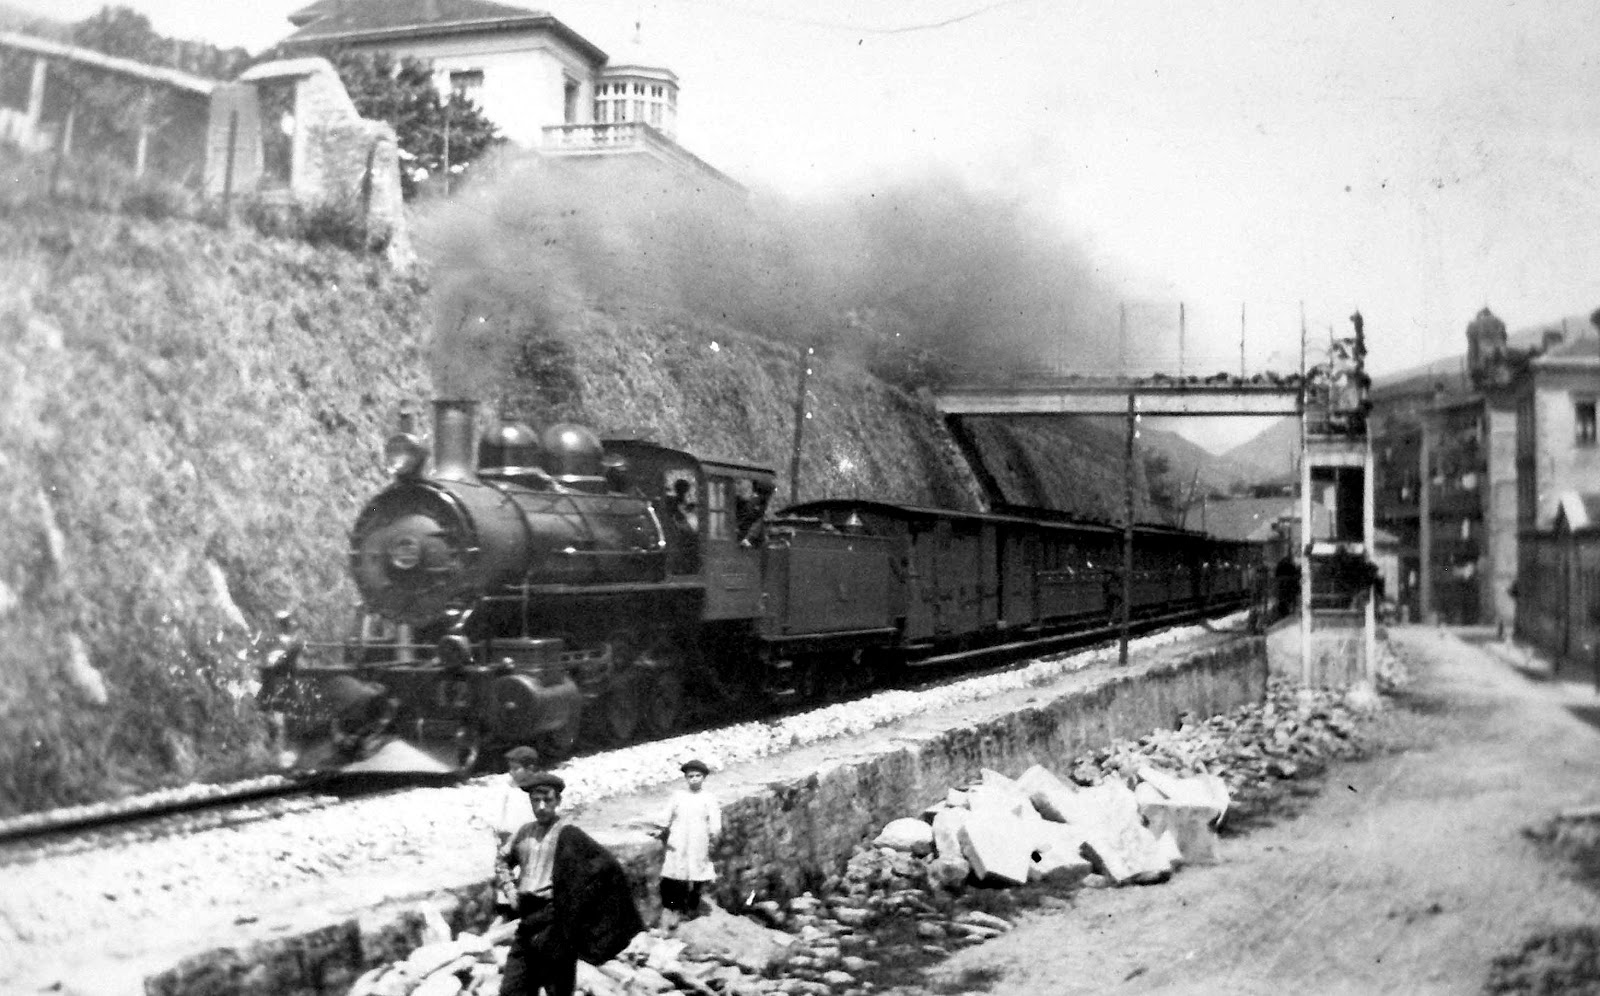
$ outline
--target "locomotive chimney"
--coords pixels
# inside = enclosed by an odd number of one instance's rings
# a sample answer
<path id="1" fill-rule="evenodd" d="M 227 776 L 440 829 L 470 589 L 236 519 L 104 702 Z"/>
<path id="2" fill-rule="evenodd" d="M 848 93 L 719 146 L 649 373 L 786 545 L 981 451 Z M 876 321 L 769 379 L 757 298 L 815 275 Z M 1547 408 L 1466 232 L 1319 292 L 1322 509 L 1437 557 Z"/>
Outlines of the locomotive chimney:
<path id="1" fill-rule="evenodd" d="M 477 469 L 477 437 L 475 429 L 477 402 L 470 400 L 435 400 L 434 408 L 433 477 L 447 480 L 467 480 L 475 477 Z"/>

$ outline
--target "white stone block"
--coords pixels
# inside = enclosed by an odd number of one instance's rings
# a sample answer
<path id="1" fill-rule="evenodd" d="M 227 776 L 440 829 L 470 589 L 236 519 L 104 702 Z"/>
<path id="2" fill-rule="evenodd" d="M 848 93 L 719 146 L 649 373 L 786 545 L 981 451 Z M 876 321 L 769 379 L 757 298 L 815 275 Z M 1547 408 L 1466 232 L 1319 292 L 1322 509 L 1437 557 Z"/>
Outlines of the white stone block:
<path id="1" fill-rule="evenodd" d="M 933 843 L 935 851 L 941 857 L 961 857 L 961 843 L 958 835 L 960 827 L 970 818 L 970 811 L 966 809 L 946 809 L 936 815 L 932 827 Z"/>
<path id="2" fill-rule="evenodd" d="M 894 820 L 887 824 L 873 842 L 875 846 L 883 847 L 920 856 L 929 854 L 934 850 L 935 840 L 933 828 L 923 820 L 909 817 Z"/>
<path id="3" fill-rule="evenodd" d="M 1026 883 L 1033 851 L 1029 828 L 1021 819 L 998 812 L 975 810 L 959 831 L 963 854 L 978 876 L 1018 885 Z"/>
<path id="4" fill-rule="evenodd" d="M 1211 825 L 1217 811 L 1209 804 L 1188 805 L 1172 801 L 1159 801 L 1142 806 L 1141 811 L 1148 823 L 1150 831 L 1158 836 L 1165 834 L 1172 837 L 1184 863 L 1191 864 L 1214 864 L 1220 860 L 1218 838 Z"/>

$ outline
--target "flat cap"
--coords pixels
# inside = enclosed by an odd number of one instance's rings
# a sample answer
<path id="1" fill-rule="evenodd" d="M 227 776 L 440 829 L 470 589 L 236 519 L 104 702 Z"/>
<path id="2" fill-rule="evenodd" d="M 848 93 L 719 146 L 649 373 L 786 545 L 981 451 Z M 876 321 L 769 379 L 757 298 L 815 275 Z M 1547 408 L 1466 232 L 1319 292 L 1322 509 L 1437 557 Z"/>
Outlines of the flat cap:
<path id="1" fill-rule="evenodd" d="M 517 746 L 507 751 L 504 756 L 507 761 L 526 765 L 538 764 L 541 755 L 536 749 L 530 746 Z"/>
<path id="2" fill-rule="evenodd" d="M 565 784 L 563 779 L 551 772 L 541 771 L 530 777 L 522 786 L 523 790 L 530 792 L 535 789 L 542 788 L 551 788 L 558 794 L 564 792 Z"/>
<path id="3" fill-rule="evenodd" d="M 680 765 L 680 771 L 686 774 L 693 772 L 697 772 L 703 775 L 709 774 L 710 769 L 705 763 L 697 759 L 692 759 Z"/>

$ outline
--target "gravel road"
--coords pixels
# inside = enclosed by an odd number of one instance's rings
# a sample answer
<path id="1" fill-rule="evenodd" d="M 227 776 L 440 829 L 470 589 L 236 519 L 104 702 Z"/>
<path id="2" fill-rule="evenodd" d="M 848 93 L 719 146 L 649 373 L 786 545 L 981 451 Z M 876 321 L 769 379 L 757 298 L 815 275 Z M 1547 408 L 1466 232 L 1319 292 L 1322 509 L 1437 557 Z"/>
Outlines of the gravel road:
<path id="1" fill-rule="evenodd" d="M 1445 631 L 1411 626 L 1391 630 L 1391 645 L 1416 677 L 1379 729 L 1392 749 L 1367 760 L 1336 765 L 1325 774 L 1321 793 L 1297 816 L 1225 841 L 1224 864 L 1184 870 L 1165 886 L 1080 892 L 1070 908 L 1034 910 L 1010 935 L 956 955 L 930 971 L 922 986 L 900 994 L 987 991 L 1015 996 L 1063 996 L 1076 993 L 1251 994 L 1482 993 L 1494 956 L 1514 952 L 1525 938 L 1556 927 L 1600 923 L 1600 897 L 1573 881 L 1564 867 L 1543 855 L 1522 832 L 1560 811 L 1600 801 L 1600 734 L 1591 724 L 1600 700 L 1589 686 L 1537 680 L 1512 668 L 1508 655 L 1492 654 Z"/>

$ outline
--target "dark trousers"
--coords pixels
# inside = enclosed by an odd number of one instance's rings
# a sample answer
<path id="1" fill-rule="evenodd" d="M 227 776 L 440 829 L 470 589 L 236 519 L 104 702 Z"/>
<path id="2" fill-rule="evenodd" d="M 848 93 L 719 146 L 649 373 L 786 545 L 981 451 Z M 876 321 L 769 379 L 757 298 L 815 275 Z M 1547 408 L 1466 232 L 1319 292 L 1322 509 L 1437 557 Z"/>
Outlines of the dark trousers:
<path id="1" fill-rule="evenodd" d="M 704 883 L 665 878 L 660 879 L 660 893 L 662 908 L 692 915 L 698 912 Z"/>
<path id="2" fill-rule="evenodd" d="M 556 928 L 553 909 L 549 901 L 523 896 L 519 901 L 520 922 L 502 973 L 500 996 L 535 996 L 542 991 L 549 996 L 574 996 L 577 958 Z"/>

